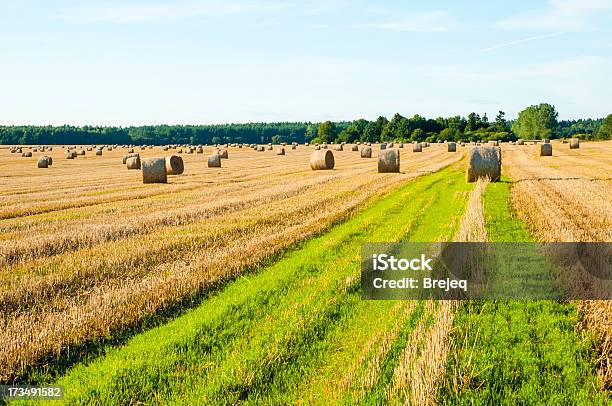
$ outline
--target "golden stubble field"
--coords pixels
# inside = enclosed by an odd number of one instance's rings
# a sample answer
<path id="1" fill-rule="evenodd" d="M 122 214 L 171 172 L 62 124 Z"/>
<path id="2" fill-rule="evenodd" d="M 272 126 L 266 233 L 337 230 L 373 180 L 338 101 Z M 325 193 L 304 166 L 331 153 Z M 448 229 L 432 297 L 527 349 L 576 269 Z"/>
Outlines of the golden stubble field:
<path id="1" fill-rule="evenodd" d="M 286 148 L 286 156 L 278 156 L 272 151 L 256 152 L 247 148 L 231 148 L 222 168 L 207 168 L 206 158 L 213 148 L 206 147 L 203 154 L 181 154 L 185 162 L 185 174 L 169 177 L 169 184 L 143 184 L 140 170 L 126 170 L 121 160 L 128 150 L 119 148 L 99 156 L 92 151 L 73 160 L 66 159 L 60 146 L 27 159 L 0 147 L 0 335 L 0 380 L 9 380 L 24 373 L 27 368 L 70 347 L 110 336 L 123 329 L 134 327 L 149 317 L 264 262 L 294 243 L 325 230 L 391 189 L 420 174 L 438 170 L 461 159 L 465 152 L 447 153 L 445 145 L 433 145 L 416 154 L 408 144 L 401 152 L 401 174 L 378 174 L 376 167 L 377 146 L 371 159 L 360 158 L 359 151 L 333 151 L 336 163 L 334 171 L 311 171 L 308 160 L 313 147 Z M 158 148 L 134 151 L 144 157 L 161 157 L 175 153 Z M 53 156 L 53 166 L 47 169 L 37 168 L 36 161 L 41 154 Z"/>
<path id="2" fill-rule="evenodd" d="M 513 180 L 512 193 L 513 205 L 532 232 L 540 241 L 553 242 L 597 241 L 612 242 L 612 141 L 592 143 L 581 143 L 580 149 L 570 150 L 567 144 L 553 142 L 553 157 L 539 157 L 536 153 L 536 146 L 507 146 L 503 148 L 503 172 Z M 577 303 L 584 317 L 582 322 L 583 326 L 594 332 L 600 344 L 599 374 L 602 380 L 608 385 L 612 385 L 612 301 L 582 301 Z"/>
<path id="3" fill-rule="evenodd" d="M 421 153 L 413 153 L 411 144 L 401 150 L 401 174 L 377 174 L 375 145 L 372 159 L 362 159 L 356 151 L 333 151 L 336 162 L 334 171 L 311 171 L 308 161 L 313 147 L 285 148 L 286 156 L 277 156 L 273 150 L 256 152 L 249 148 L 229 148 L 229 160 L 222 160 L 223 168 L 208 168 L 206 158 L 213 148 L 206 147 L 203 154 L 180 154 L 185 162 L 185 174 L 169 177 L 169 184 L 143 184 L 140 170 L 127 170 L 121 159 L 128 149 L 105 150 L 100 158 L 93 151 L 69 161 L 60 146 L 26 159 L 0 146 L 0 344 L 0 381 L 8 381 L 23 374 L 29 366 L 43 365 L 61 352 L 141 325 L 145 320 L 268 261 L 288 247 L 324 231 L 410 179 L 461 161 L 467 148 L 458 147 L 458 153 L 447 153 L 446 146 L 433 144 Z M 579 150 L 569 150 L 568 145 L 553 141 L 553 157 L 537 157 L 537 146 L 502 145 L 503 172 L 512 182 L 512 204 L 538 241 L 612 241 L 612 142 L 582 143 Z M 612 327 L 612 309 L 608 301 L 578 302 L 584 316 L 583 325 L 597 334 L 601 343 L 600 374 L 609 383 Z M 427 344 L 437 359 L 427 359 L 428 377 L 442 374 L 455 303 L 445 303 Z M 487 182 L 479 182 L 472 194 L 457 237 L 461 241 L 487 241 L 481 199 Z M 421 389 L 419 399 L 431 397 L 434 379 L 427 378 L 412 385 Z M 156 148 L 136 151 L 143 157 L 162 157 L 177 153 Z M 55 158 L 51 168 L 37 169 L 37 158 L 46 154 Z"/>

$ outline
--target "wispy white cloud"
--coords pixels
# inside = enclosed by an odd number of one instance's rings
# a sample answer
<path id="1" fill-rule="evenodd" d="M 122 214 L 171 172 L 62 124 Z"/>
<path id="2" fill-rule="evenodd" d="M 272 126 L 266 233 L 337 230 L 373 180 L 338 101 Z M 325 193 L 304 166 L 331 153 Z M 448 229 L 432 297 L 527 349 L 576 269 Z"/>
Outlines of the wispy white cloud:
<path id="1" fill-rule="evenodd" d="M 442 11 L 432 11 L 434 12 L 416 13 L 410 14 L 397 19 L 365 24 L 363 26 L 371 28 L 376 28 L 386 30 L 409 32 L 421 32 L 425 33 L 438 32 L 447 32 L 455 30 L 459 27 L 458 23 L 448 12 Z M 377 9 L 377 14 L 381 11 Z"/>
<path id="2" fill-rule="evenodd" d="M 488 52 L 499 49 L 524 43 L 529 42 L 550 38 L 565 34 L 567 32 L 562 31 L 549 34 L 534 36 L 497 44 L 481 49 L 480 52 Z"/>
<path id="3" fill-rule="evenodd" d="M 417 68 L 418 72 L 412 72 L 426 76 L 449 79 L 488 81 L 503 81 L 519 79 L 535 79 L 542 78 L 548 80 L 558 80 L 560 84 L 568 80 L 579 80 L 595 73 L 605 73 L 612 67 L 612 61 L 602 57 L 585 55 L 578 57 L 544 63 L 531 64 L 510 68 L 493 69 L 483 67 L 457 66 L 441 66 L 421 67 Z"/>
<path id="4" fill-rule="evenodd" d="M 579 31 L 588 28 L 593 19 L 599 14 L 612 11 L 612 0 L 549 0 L 548 5 L 545 9 L 533 10 L 513 15 L 498 22 L 497 27 L 507 29 L 526 29 L 545 30 L 568 31 Z"/>
<path id="5" fill-rule="evenodd" d="M 153 2 L 134 5 L 117 4 L 102 6 L 81 6 L 64 10 L 55 14 L 56 18 L 73 21 L 94 21 L 118 23 L 130 23 L 171 20 L 211 16 L 222 16 L 262 12 L 281 11 L 291 7 L 288 3 L 233 0 L 222 2 L 207 1 L 203 2 Z"/>

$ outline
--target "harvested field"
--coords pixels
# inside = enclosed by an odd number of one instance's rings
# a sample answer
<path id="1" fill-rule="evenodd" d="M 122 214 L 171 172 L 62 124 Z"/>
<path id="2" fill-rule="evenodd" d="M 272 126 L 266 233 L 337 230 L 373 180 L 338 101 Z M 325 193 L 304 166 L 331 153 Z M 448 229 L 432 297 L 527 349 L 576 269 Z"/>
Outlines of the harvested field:
<path id="1" fill-rule="evenodd" d="M 512 188 L 512 199 L 514 207 L 538 240 L 554 242 L 569 241 L 612 241 L 612 142 L 582 143 L 579 149 L 570 150 L 568 145 L 554 144 L 557 152 L 554 160 L 541 161 L 530 152 L 531 147 L 509 147 L 504 150 L 505 172 L 514 182 Z M 608 301 L 585 301 L 576 303 L 584 318 L 581 324 L 595 334 L 600 354 L 599 363 L 600 381 L 608 388 L 612 388 L 612 304 Z"/>
<path id="2" fill-rule="evenodd" d="M 55 162 L 46 171 L 37 170 L 35 162 L 0 149 L 0 164 L 14 169 L 1 179 L 0 206 L 0 343 L 0 381 L 57 383 L 65 386 L 67 403 L 137 404 L 198 403 L 335 404 L 486 404 L 572 401 L 587 404 L 606 404 L 604 350 L 596 360 L 591 347 L 604 348 L 609 311 L 597 302 L 575 304 L 552 301 L 369 301 L 360 299 L 360 246 L 368 241 L 522 241 L 541 240 L 598 241 L 609 239 L 609 180 L 601 176 L 609 145 L 586 143 L 564 155 L 561 145 L 553 141 L 554 155 L 543 160 L 537 156 L 537 146 L 502 146 L 502 181 L 491 184 L 485 177 L 472 184 L 465 181 L 466 147 L 449 154 L 445 144 L 432 143 L 419 154 L 402 148 L 400 173 L 379 174 L 376 159 L 362 159 L 360 152 L 334 150 L 334 170 L 312 171 L 309 160 L 315 146 L 288 149 L 280 157 L 272 150 L 231 147 L 222 168 L 208 168 L 207 158 L 213 147 L 205 147 L 202 154 L 183 154 L 185 173 L 168 177 L 168 184 L 143 184 L 141 171 L 125 169 L 122 148 Z M 172 155 L 158 147 L 141 151 L 142 158 Z M 580 324 L 596 332 L 594 337 L 581 334 Z M 53 170 L 66 179 L 54 184 Z"/>
<path id="3" fill-rule="evenodd" d="M 123 149 L 108 151 L 101 157 L 92 155 L 54 162 L 52 172 L 40 173 L 35 162 L 12 156 L 8 150 L 0 150 L 0 168 L 9 167 L 1 176 L 0 212 L 2 236 L 0 243 L 0 326 L 0 341 L 7 344 L 0 349 L 0 378 L 8 380 L 20 375 L 52 354 L 62 354 L 66 348 L 114 335 L 177 303 L 235 277 L 293 244 L 322 231 L 349 215 L 370 200 L 421 174 L 439 169 L 461 158 L 461 154 L 449 154 L 440 146 L 416 157 L 404 158 L 401 174 L 378 175 L 375 164 L 347 151 L 335 151 L 336 166 L 333 171 L 312 172 L 308 163 L 312 148 L 301 148 L 282 156 L 234 148 L 223 168 L 209 168 L 201 155 L 184 156 L 185 170 L 183 175 L 169 178 L 168 184 L 143 184 L 140 171 L 128 171 L 121 163 Z M 164 156 L 160 147 L 140 152 L 142 157 Z"/>

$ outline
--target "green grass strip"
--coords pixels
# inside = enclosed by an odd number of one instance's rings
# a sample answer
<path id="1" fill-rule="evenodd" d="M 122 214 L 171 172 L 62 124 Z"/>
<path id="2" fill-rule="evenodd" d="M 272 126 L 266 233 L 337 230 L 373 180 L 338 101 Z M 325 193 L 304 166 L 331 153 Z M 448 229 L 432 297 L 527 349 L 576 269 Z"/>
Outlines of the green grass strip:
<path id="1" fill-rule="evenodd" d="M 530 405 L 535 404 L 576 405 L 609 404 L 605 394 L 599 390 L 594 373 L 594 364 L 589 337 L 575 331 L 574 327 L 578 320 L 578 313 L 573 305 L 550 300 L 527 301 L 480 301 L 466 302 L 454 318 L 453 344 L 448 359 L 446 383 L 440 389 L 438 400 L 440 404 L 466 405 L 481 404 Z M 489 241 L 533 241 L 526 228 L 513 212 L 510 200 L 510 183 L 506 182 L 489 184 L 484 195 L 484 211 Z"/>
<path id="2" fill-rule="evenodd" d="M 322 340 L 308 343 L 296 360 L 278 372 L 272 380 L 252 389 L 247 400 L 257 403 L 273 404 L 292 403 L 312 404 L 351 403 L 359 399 L 366 404 L 378 404 L 386 400 L 386 389 L 391 382 L 402 351 L 406 346 L 409 337 L 423 315 L 422 303 L 406 318 L 399 317 L 393 310 L 398 301 L 362 301 L 357 300 L 353 310 L 336 323 L 336 327 Z M 396 222 L 387 235 L 382 234 L 378 241 L 406 241 L 449 240 L 455 234 L 466 205 L 469 191 L 474 185 L 465 184 L 461 170 L 447 173 L 445 179 L 427 189 L 427 205 L 412 201 L 407 206 L 413 208 L 410 216 L 398 221 L 397 217 L 389 217 L 387 221 Z M 380 339 L 368 349 L 369 341 L 378 334 L 383 336 L 395 328 L 399 328 L 383 357 L 376 361 L 381 365 L 372 386 L 365 389 L 361 381 L 373 367 L 372 358 L 380 348 Z M 356 252 L 353 267 L 356 274 L 359 270 L 359 257 Z M 407 229 L 401 225 L 406 223 L 406 218 L 414 218 L 414 223 Z M 341 383 L 351 373 L 355 374 L 347 383 Z M 361 363 L 355 368 L 354 363 L 361 359 Z M 356 297 L 359 292 L 352 292 Z"/>

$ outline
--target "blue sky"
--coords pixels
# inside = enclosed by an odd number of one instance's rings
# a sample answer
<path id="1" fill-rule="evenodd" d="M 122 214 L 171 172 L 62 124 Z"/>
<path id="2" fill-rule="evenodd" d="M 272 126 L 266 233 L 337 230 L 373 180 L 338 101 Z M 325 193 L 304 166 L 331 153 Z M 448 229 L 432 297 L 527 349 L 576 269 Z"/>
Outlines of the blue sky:
<path id="1" fill-rule="evenodd" d="M 318 0 L 134 1 L 0 1 L 0 124 L 82 124 L 113 125 L 212 123 L 258 121 L 347 120 L 399 113 L 410 116 L 416 113 L 430 117 L 485 112 L 491 119 L 502 109 L 510 119 L 526 106 L 546 101 L 556 106 L 561 118 L 602 117 L 612 112 L 612 0 L 562 0 L 511 2 L 493 1 L 364 1 Z"/>

